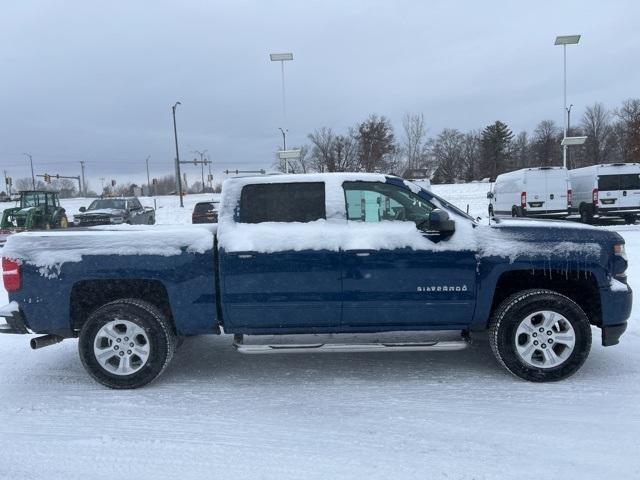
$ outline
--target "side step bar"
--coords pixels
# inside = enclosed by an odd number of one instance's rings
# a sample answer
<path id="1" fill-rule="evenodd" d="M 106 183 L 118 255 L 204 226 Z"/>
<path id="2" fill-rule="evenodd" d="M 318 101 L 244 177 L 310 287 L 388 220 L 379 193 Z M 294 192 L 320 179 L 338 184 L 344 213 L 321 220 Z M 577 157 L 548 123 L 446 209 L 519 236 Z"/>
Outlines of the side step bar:
<path id="1" fill-rule="evenodd" d="M 463 340 L 455 341 L 440 341 L 413 343 L 348 343 L 288 344 L 272 345 L 245 345 L 234 341 L 234 345 L 238 352 L 245 354 L 293 353 L 331 353 L 376 352 L 398 352 L 402 351 L 406 352 L 421 351 L 450 351 L 463 350 L 469 345 L 469 341 Z"/>

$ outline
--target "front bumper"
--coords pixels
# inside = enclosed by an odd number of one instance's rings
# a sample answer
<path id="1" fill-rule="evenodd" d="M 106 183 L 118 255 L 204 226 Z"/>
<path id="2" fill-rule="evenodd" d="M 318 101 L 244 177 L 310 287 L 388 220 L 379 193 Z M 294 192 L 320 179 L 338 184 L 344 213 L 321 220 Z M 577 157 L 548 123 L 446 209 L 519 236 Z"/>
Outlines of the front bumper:
<path id="1" fill-rule="evenodd" d="M 601 326 L 602 336 L 602 346 L 609 346 L 618 344 L 620 336 L 624 333 L 627 327 L 627 321 L 631 314 L 633 299 L 633 294 L 631 288 L 627 285 L 626 291 L 614 291 L 609 288 L 600 289 L 602 316 L 602 322 Z"/>
<path id="2" fill-rule="evenodd" d="M 25 334 L 29 333 L 28 327 L 26 323 L 24 315 L 20 309 L 14 309 L 13 302 L 0 309 L 0 333 L 11 334 Z"/>

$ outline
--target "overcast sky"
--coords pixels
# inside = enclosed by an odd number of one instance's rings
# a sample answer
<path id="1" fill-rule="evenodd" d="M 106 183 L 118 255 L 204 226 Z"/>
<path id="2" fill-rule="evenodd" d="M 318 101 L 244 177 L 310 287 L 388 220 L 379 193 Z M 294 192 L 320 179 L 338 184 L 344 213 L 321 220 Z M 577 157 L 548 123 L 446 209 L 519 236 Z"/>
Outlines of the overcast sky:
<path id="1" fill-rule="evenodd" d="M 23 151 L 33 154 L 36 173 L 79 174 L 79 160 L 86 160 L 86 172 L 95 190 L 101 177 L 140 182 L 146 179 L 143 162 L 149 154 L 152 177 L 172 173 L 174 153 L 171 104 L 181 100 L 177 115 L 181 158 L 194 158 L 190 151 L 208 149 L 217 181 L 223 168 L 268 168 L 281 141 L 279 126 L 289 129 L 288 145 L 304 144 L 308 133 L 324 125 L 340 132 L 373 113 L 389 117 L 400 137 L 402 116 L 407 112 L 423 113 L 431 136 L 448 126 L 464 130 L 481 128 L 500 118 L 515 131 L 532 130 L 542 118 L 562 123 L 562 48 L 553 45 L 556 34 L 583 34 L 579 45 L 568 47 L 568 91 L 576 122 L 586 106 L 599 101 L 612 108 L 628 97 L 640 97 L 640 1 L 563 1 L 511 2 L 397 1 L 172 1 L 4 1 L 0 13 L 0 167 L 16 178 L 30 175 Z M 269 62 L 269 52 L 293 52 L 295 61 L 285 64 L 287 111 L 286 125 L 282 113 L 280 64 Z M 185 167 L 190 182 L 199 178 L 199 167 Z"/>

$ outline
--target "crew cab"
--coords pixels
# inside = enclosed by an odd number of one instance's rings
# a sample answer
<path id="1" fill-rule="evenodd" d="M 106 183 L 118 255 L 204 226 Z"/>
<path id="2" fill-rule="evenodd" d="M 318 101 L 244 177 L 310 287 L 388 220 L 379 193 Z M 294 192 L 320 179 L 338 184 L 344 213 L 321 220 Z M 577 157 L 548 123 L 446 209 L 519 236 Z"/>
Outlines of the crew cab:
<path id="1" fill-rule="evenodd" d="M 82 207 L 78 210 L 81 212 L 74 215 L 74 225 L 83 227 L 100 225 L 121 224 L 136 224 L 151 225 L 155 224 L 155 210 L 150 207 L 144 207 L 136 197 L 130 197 L 126 198 L 103 198 L 92 201 L 88 208 Z"/>
<path id="2" fill-rule="evenodd" d="M 587 358 L 592 340 L 592 326 L 599 327 L 603 346 L 616 345 L 626 327 L 632 304 L 632 292 L 626 281 L 627 260 L 622 236 L 586 225 L 525 219 L 478 221 L 436 195 L 397 177 L 378 174 L 344 173 L 235 178 L 224 182 L 218 224 L 149 227 L 111 226 L 65 232 L 27 232 L 10 237 L 3 253 L 3 278 L 11 303 L 0 310 L 0 333 L 43 334 L 30 340 L 34 349 L 77 337 L 80 357 L 90 376 L 111 388 L 136 388 L 153 381 L 167 367 L 181 337 L 206 334 L 228 334 L 239 353 L 434 351 L 456 350 L 466 347 L 477 332 L 488 331 L 491 348 L 501 365 L 518 377 L 535 382 L 559 380 L 576 372 Z"/>

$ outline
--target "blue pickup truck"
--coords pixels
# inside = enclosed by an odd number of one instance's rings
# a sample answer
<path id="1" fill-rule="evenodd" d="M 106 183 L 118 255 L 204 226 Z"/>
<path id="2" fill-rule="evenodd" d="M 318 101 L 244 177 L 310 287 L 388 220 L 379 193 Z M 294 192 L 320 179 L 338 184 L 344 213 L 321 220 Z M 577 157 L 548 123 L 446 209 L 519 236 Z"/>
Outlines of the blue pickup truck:
<path id="1" fill-rule="evenodd" d="M 77 337 L 81 361 L 92 378 L 111 388 L 136 388 L 151 382 L 166 368 L 183 336 L 227 333 L 240 353 L 454 350 L 466 347 L 476 332 L 488 331 L 491 348 L 500 363 L 514 375 L 535 382 L 560 380 L 576 372 L 586 360 L 592 343 L 592 325 L 600 328 L 602 345 L 617 345 L 631 311 L 632 293 L 626 278 L 627 261 L 623 239 L 615 232 L 584 225 L 551 221 L 474 219 L 434 194 L 400 178 L 376 174 L 345 173 L 235 178 L 224 182 L 218 225 L 96 227 L 65 232 L 27 232 L 12 236 L 3 250 L 3 280 L 11 302 L 0 310 L 0 333 L 43 334 L 30 340 L 34 349 Z"/>

